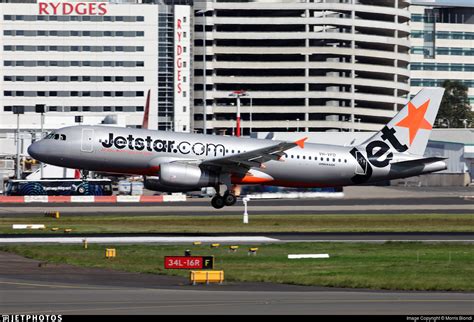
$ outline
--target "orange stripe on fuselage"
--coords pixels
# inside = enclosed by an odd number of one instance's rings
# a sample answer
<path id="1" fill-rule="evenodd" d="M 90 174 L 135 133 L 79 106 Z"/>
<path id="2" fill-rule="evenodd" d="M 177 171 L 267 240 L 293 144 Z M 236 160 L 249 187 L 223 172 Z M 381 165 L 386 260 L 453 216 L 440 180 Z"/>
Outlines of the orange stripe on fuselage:
<path id="1" fill-rule="evenodd" d="M 333 187 L 337 185 L 332 185 L 317 183 L 312 183 L 293 181 L 279 180 L 275 180 L 263 178 L 260 178 L 252 176 L 245 176 L 242 178 L 232 176 L 231 180 L 233 184 L 261 184 L 271 186 L 291 187 L 294 188 L 316 188 Z"/>
<path id="2" fill-rule="evenodd" d="M 233 176 L 231 178 L 231 182 L 234 184 L 262 184 L 273 181 L 269 178 L 262 178 L 251 175 L 245 175 L 245 176 L 241 178 Z"/>

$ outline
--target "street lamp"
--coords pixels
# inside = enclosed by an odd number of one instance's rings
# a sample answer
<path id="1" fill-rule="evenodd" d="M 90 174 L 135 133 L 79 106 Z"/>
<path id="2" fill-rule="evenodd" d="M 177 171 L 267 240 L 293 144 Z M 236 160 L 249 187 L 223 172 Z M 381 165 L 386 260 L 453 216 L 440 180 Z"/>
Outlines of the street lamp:
<path id="1" fill-rule="evenodd" d="M 467 128 L 468 120 L 469 119 L 460 119 L 459 118 L 460 122 L 461 120 L 464 126 L 464 128 Z"/>
<path id="2" fill-rule="evenodd" d="M 240 97 L 247 96 L 249 95 L 243 90 L 239 90 L 231 93 L 229 96 L 238 98 L 237 99 L 237 107 L 236 126 L 236 136 L 239 137 L 240 137 L 241 132 L 240 127 L 241 116 L 240 113 Z"/>
<path id="3" fill-rule="evenodd" d="M 299 120 L 301 119 L 298 118 L 296 119 L 297 123 L 297 132 L 299 132 Z"/>
<path id="4" fill-rule="evenodd" d="M 207 97 L 206 93 L 207 89 L 207 70 L 206 47 L 206 18 L 205 14 L 210 11 L 212 11 L 212 9 L 207 9 L 203 10 L 200 10 L 195 13 L 198 14 L 202 14 L 203 20 L 203 133 L 207 135 Z"/>
<path id="5" fill-rule="evenodd" d="M 15 142 L 16 142 L 16 179 L 20 179 L 20 159 L 19 161 L 20 153 L 20 129 L 19 131 L 20 123 L 20 114 L 24 114 L 24 106 L 13 106 L 13 114 L 17 114 L 17 126 Z"/>
<path id="6" fill-rule="evenodd" d="M 445 118 L 442 118 L 439 120 L 444 122 L 440 124 L 444 125 L 446 124 L 448 129 L 449 127 L 450 129 L 450 123 L 449 119 Z M 444 123 L 445 122 L 447 123 Z"/>
<path id="7" fill-rule="evenodd" d="M 40 120 L 41 126 L 40 139 L 44 139 L 43 138 L 44 129 L 43 131 L 44 125 L 44 115 L 46 111 L 46 108 L 44 104 L 36 104 L 35 107 L 35 112 L 41 114 L 41 122 Z M 43 164 L 41 163 L 39 163 L 40 169 L 40 178 L 43 179 Z"/>

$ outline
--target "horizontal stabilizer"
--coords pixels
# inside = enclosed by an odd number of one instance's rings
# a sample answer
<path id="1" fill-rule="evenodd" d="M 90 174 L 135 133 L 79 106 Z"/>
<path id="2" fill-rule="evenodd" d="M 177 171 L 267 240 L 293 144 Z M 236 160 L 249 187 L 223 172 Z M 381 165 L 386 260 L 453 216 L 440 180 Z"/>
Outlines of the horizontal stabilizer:
<path id="1" fill-rule="evenodd" d="M 410 166 L 414 166 L 418 165 L 434 163 L 434 162 L 443 161 L 449 158 L 445 157 L 425 157 L 427 158 L 423 158 L 410 160 L 403 161 L 390 163 L 392 164 L 390 165 Z"/>

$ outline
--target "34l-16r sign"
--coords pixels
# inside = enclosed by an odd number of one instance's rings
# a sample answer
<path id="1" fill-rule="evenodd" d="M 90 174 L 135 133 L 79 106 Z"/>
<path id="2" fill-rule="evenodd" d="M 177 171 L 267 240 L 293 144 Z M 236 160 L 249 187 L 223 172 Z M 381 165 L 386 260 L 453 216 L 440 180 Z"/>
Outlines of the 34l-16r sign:
<path id="1" fill-rule="evenodd" d="M 164 265 L 165 269 L 212 269 L 214 262 L 214 257 L 212 256 L 165 256 Z"/>

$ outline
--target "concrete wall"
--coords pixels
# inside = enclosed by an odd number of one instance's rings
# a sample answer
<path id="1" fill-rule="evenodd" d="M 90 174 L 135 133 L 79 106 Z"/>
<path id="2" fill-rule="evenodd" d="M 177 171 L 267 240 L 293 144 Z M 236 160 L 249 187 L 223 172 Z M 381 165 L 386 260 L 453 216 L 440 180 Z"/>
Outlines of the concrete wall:
<path id="1" fill-rule="evenodd" d="M 408 178 L 404 179 L 392 180 L 391 183 L 392 186 L 441 186 L 445 187 L 450 186 L 468 186 L 471 182 L 471 177 L 470 173 L 460 173 L 456 174 L 450 173 L 434 173 L 436 174 L 431 174 L 413 177 Z"/>

